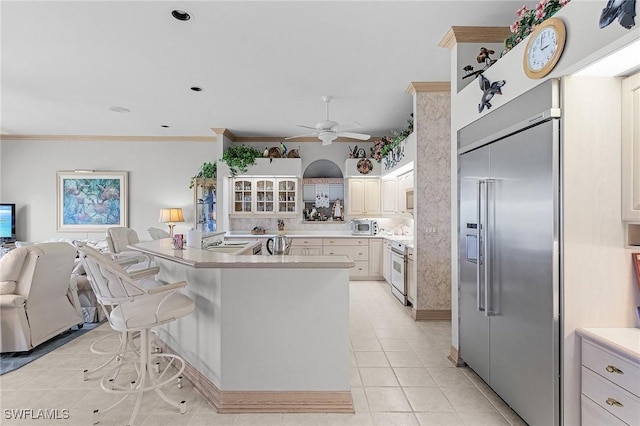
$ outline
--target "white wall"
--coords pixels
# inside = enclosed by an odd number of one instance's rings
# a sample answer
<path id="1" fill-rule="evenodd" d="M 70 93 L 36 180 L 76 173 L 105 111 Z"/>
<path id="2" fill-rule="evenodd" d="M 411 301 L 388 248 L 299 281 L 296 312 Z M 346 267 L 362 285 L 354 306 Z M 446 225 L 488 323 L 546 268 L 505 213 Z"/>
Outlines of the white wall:
<path id="1" fill-rule="evenodd" d="M 193 226 L 193 190 L 189 189 L 189 178 L 195 175 L 203 162 L 217 160 L 220 155 L 215 155 L 216 142 L 82 141 L 37 141 L 21 140 L 15 141 L 3 139 L 0 148 L 0 192 L 3 202 L 17 203 L 17 238 L 21 240 L 38 241 L 54 238 L 104 238 L 103 233 L 62 233 L 56 231 L 56 171 L 82 169 L 128 171 L 128 225 L 136 230 L 142 240 L 149 240 L 147 229 L 152 226 L 166 229 L 166 224 L 158 223 L 159 210 L 164 207 L 182 207 L 186 222 L 176 225 L 175 232 L 183 232 Z"/>

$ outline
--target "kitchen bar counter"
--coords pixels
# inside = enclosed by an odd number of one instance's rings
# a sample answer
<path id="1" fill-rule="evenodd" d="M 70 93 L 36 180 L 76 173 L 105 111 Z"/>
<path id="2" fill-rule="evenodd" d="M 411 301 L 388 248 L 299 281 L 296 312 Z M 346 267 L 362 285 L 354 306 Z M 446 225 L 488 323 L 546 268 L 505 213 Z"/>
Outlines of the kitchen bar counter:
<path id="1" fill-rule="evenodd" d="M 171 238 L 133 244 L 129 248 L 154 256 L 170 260 L 177 263 L 195 268 L 265 268 L 290 269 L 346 269 L 351 268 L 356 265 L 346 256 L 269 256 L 235 255 L 189 247 L 179 250 L 174 249 Z M 261 244 L 255 241 L 250 241 L 246 248 Z"/>
<path id="2" fill-rule="evenodd" d="M 368 238 L 380 238 L 392 241 L 397 241 L 405 243 L 409 247 L 413 247 L 414 236 L 379 233 L 375 235 L 354 235 L 349 231 L 338 231 L 334 230 L 318 231 L 311 231 L 298 230 L 294 231 L 287 231 L 285 235 L 291 238 Z M 239 230 L 228 231 L 224 234 L 224 238 L 244 238 L 248 239 L 265 238 L 272 238 L 278 235 L 276 231 L 271 231 L 267 230 L 265 234 L 253 234 L 249 231 Z"/>
<path id="3" fill-rule="evenodd" d="M 196 308 L 193 314 L 158 328 L 159 338 L 173 351 L 183 357 L 188 364 L 185 375 L 220 413 L 267 412 L 354 412 L 350 389 L 349 290 L 349 270 L 354 264 L 347 256 L 237 256 L 188 247 L 183 250 L 174 250 L 170 238 L 135 244 L 129 248 L 153 255 L 160 270 L 158 278 L 166 282 L 187 281 L 187 287 L 182 291 L 195 301 Z"/>

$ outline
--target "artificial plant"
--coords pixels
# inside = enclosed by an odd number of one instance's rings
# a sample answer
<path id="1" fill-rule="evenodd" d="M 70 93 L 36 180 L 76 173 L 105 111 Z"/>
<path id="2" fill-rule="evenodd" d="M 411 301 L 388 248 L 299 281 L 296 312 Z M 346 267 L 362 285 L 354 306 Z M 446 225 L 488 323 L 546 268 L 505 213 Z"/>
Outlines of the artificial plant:
<path id="1" fill-rule="evenodd" d="M 230 170 L 231 176 L 235 176 L 239 173 L 243 173 L 247 172 L 249 166 L 254 165 L 256 158 L 262 157 L 262 153 L 255 148 L 243 145 L 232 145 L 224 151 L 221 161 L 227 164 Z"/>

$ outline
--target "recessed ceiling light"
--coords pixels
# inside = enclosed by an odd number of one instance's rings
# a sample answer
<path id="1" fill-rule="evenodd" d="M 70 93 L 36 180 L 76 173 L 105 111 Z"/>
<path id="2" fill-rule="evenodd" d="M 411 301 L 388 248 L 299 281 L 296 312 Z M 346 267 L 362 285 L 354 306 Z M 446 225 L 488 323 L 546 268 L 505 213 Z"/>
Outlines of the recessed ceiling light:
<path id="1" fill-rule="evenodd" d="M 190 88 L 192 91 L 199 92 L 204 90 L 200 87 L 194 86 Z"/>
<path id="2" fill-rule="evenodd" d="M 127 113 L 131 112 L 128 108 L 117 106 L 111 106 L 109 109 L 114 112 L 121 113 Z"/>
<path id="3" fill-rule="evenodd" d="M 176 19 L 182 21 L 187 21 L 191 19 L 191 15 L 186 11 L 184 10 L 176 9 L 171 12 L 172 16 Z"/>

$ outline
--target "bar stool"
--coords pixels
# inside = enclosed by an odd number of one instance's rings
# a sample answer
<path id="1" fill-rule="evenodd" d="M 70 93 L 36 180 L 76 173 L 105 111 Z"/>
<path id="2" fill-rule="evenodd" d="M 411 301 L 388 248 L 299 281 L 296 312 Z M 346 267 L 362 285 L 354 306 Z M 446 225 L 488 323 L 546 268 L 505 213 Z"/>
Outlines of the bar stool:
<path id="1" fill-rule="evenodd" d="M 110 333 L 96 340 L 90 347 L 90 351 L 97 355 L 105 355 L 110 357 L 99 366 L 91 370 L 87 369 L 84 370 L 83 380 L 85 381 L 89 379 L 91 375 L 101 370 L 113 362 L 120 363 L 124 363 L 124 356 L 131 351 L 137 358 L 138 354 L 139 343 L 136 347 L 135 341 L 139 334 L 133 334 L 116 332 Z M 134 271 L 126 270 L 130 277 L 141 286 L 147 288 L 159 286 L 163 284 L 154 279 L 159 271 L 158 266 L 148 268 L 140 269 Z M 89 281 L 93 292 L 93 286 L 90 281 L 95 279 L 90 266 L 85 259 L 87 257 L 77 250 L 83 246 L 83 253 L 89 252 L 100 255 L 100 252 L 80 241 L 73 241 L 73 244 L 78 252 L 78 257 L 87 274 L 87 281 Z M 101 348 L 107 345 L 108 340 L 113 338 L 115 334 L 119 335 L 119 345 L 115 349 L 102 350 Z M 129 259 L 113 260 L 124 268 L 136 262 Z M 109 317 L 112 307 L 98 303 L 99 307 L 105 314 L 105 318 Z"/>
<path id="2" fill-rule="evenodd" d="M 108 393 L 123 395 L 120 400 L 103 410 L 94 410 L 94 424 L 98 423 L 105 414 L 116 407 L 130 396 L 137 396 L 135 406 L 128 425 L 133 425 L 144 393 L 153 390 L 168 404 L 179 409 L 183 415 L 186 411 L 186 401 L 176 402 L 167 397 L 160 388 L 173 382 L 179 384 L 185 367 L 185 361 L 177 355 L 151 352 L 151 328 L 174 321 L 193 312 L 195 306 L 192 299 L 176 291 L 187 286 L 185 281 L 145 288 L 118 264 L 95 250 L 89 250 L 85 247 L 77 248 L 88 274 L 92 274 L 93 278 L 90 282 L 100 304 L 105 307 L 111 328 L 124 336 L 125 353 L 133 333 L 139 333 L 140 343 L 137 352 L 140 358 L 134 362 L 135 370 L 135 379 L 125 382 L 121 378 L 120 373 L 124 366 L 124 362 L 119 362 L 101 378 L 101 388 Z M 161 363 L 166 363 L 165 367 L 161 369 Z"/>

